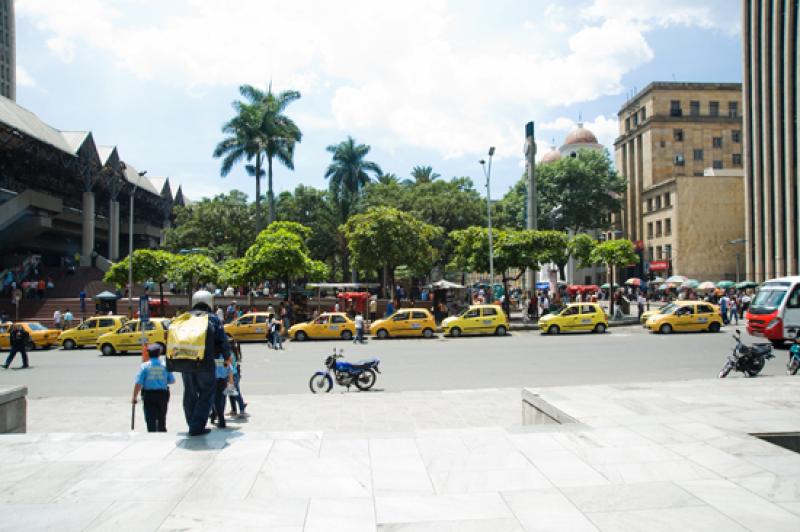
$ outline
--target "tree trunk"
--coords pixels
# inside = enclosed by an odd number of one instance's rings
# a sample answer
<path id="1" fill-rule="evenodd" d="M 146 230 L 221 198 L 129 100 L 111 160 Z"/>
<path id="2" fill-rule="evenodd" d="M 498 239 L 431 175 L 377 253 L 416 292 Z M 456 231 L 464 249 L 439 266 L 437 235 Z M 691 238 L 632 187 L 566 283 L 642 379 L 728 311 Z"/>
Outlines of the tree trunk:
<path id="1" fill-rule="evenodd" d="M 267 158 L 268 162 L 268 207 L 269 209 L 268 224 L 273 222 L 275 219 L 275 211 L 273 189 L 273 175 L 272 158 L 268 156 Z"/>
<path id="2" fill-rule="evenodd" d="M 261 153 L 257 153 L 255 163 L 256 194 L 255 205 L 256 207 L 255 214 L 256 235 L 263 229 L 262 219 L 261 202 L 260 172 L 261 174 Z"/>
<path id="3" fill-rule="evenodd" d="M 160 317 L 164 317 L 164 306 L 163 285 L 163 281 L 159 281 L 159 297 L 160 301 L 159 310 L 159 315 Z"/>
<path id="4" fill-rule="evenodd" d="M 384 265 L 383 270 L 383 287 L 384 291 L 386 291 L 388 286 L 389 278 L 388 272 L 389 268 L 388 265 Z M 387 292 L 389 293 L 392 291 L 390 290 Z"/>
<path id="5" fill-rule="evenodd" d="M 613 264 L 609 264 L 609 311 L 610 319 L 613 319 L 614 311 L 614 275 Z"/>

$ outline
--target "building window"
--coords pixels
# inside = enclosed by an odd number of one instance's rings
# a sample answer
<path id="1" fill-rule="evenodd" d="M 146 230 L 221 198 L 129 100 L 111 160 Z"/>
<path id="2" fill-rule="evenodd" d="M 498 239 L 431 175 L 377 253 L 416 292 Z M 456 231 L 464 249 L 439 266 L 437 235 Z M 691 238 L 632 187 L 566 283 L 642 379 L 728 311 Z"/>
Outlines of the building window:
<path id="1" fill-rule="evenodd" d="M 698 101 L 694 100 L 690 101 L 690 115 L 693 116 L 699 116 L 700 114 L 700 102 Z"/>
<path id="2" fill-rule="evenodd" d="M 653 223 L 651 222 L 647 224 L 647 231 L 648 239 L 652 239 L 653 237 Z"/>
<path id="3" fill-rule="evenodd" d="M 651 212 L 653 209 L 653 202 L 652 198 L 651 198 L 647 200 L 647 212 Z"/>
<path id="4" fill-rule="evenodd" d="M 671 206 L 671 197 L 669 192 L 668 192 L 664 194 L 664 203 L 665 207 L 667 207 Z"/>
<path id="5" fill-rule="evenodd" d="M 704 176 L 704 172 L 702 171 L 695 171 L 694 173 L 693 171 L 693 176 L 696 177 L 702 177 Z"/>
<path id="6" fill-rule="evenodd" d="M 715 117 L 719 116 L 719 102 L 717 101 L 712 101 L 710 102 L 709 103 L 709 116 Z"/>
<path id="7" fill-rule="evenodd" d="M 630 130 L 630 119 L 629 117 L 625 119 L 625 130 L 626 132 Z"/>
<path id="8" fill-rule="evenodd" d="M 671 230 L 671 219 L 667 218 L 664 222 L 664 230 L 665 236 L 670 236 L 672 231 Z"/>
<path id="9" fill-rule="evenodd" d="M 634 113 L 632 116 L 633 121 L 633 125 L 634 127 L 638 126 L 638 114 Z"/>
<path id="10" fill-rule="evenodd" d="M 662 246 L 656 246 L 656 260 L 661 260 L 662 258 Z"/>
<path id="11" fill-rule="evenodd" d="M 737 118 L 738 116 L 738 102 L 734 101 L 728 103 L 728 116 L 731 118 Z"/>
<path id="12" fill-rule="evenodd" d="M 651 246 L 647 248 L 648 252 L 648 259 L 650 260 L 654 260 L 654 248 Z"/>
<path id="13" fill-rule="evenodd" d="M 682 129 L 674 129 L 673 131 L 673 135 L 674 141 L 678 142 L 682 142 L 684 137 Z"/>
<path id="14" fill-rule="evenodd" d="M 742 155 L 737 153 L 736 154 L 732 154 L 732 164 L 735 168 L 736 167 L 742 166 Z"/>
<path id="15" fill-rule="evenodd" d="M 701 149 L 694 149 L 693 152 L 693 160 L 698 161 L 702 161 L 703 159 L 703 150 Z"/>
<path id="16" fill-rule="evenodd" d="M 662 205 L 661 198 L 661 196 L 660 195 L 655 197 L 655 206 L 656 210 L 660 209 Z"/>
<path id="17" fill-rule="evenodd" d="M 741 141 L 741 131 L 739 130 L 734 130 L 731 132 L 732 142 L 735 143 L 740 143 Z"/>
<path id="18" fill-rule="evenodd" d="M 643 123 L 645 121 L 647 116 L 646 111 L 647 110 L 643 107 L 640 111 L 641 117 L 640 115 L 640 119 Z"/>
<path id="19" fill-rule="evenodd" d="M 712 163 L 713 168 L 716 169 L 722 169 L 723 167 L 723 161 L 719 160 L 714 160 Z"/>
<path id="20" fill-rule="evenodd" d="M 684 155 L 681 153 L 677 154 L 675 154 L 674 159 L 674 164 L 677 166 L 684 166 L 685 160 Z"/>
<path id="21" fill-rule="evenodd" d="M 667 243 L 664 247 L 664 255 L 667 260 L 670 260 L 672 257 L 672 245 Z"/>
<path id="22" fill-rule="evenodd" d="M 682 112 L 681 105 L 679 100 L 671 100 L 670 107 L 670 116 L 674 117 L 678 117 L 682 116 Z"/>
<path id="23" fill-rule="evenodd" d="M 722 137 L 714 137 L 713 136 L 712 141 L 713 148 L 722 148 Z"/>
<path id="24" fill-rule="evenodd" d="M 656 224 L 656 237 L 661 237 L 662 235 L 662 223 L 661 221 L 657 221 Z"/>

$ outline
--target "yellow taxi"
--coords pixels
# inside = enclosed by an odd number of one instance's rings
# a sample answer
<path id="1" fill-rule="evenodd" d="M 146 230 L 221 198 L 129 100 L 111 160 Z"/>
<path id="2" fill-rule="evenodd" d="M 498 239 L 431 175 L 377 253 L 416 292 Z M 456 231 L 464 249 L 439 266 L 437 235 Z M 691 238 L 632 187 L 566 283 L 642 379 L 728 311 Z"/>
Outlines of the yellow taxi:
<path id="1" fill-rule="evenodd" d="M 647 320 L 652 317 L 656 315 L 669 312 L 673 309 L 677 302 L 672 302 L 660 308 L 650 310 L 643 312 L 640 318 L 640 322 L 642 325 L 646 324 Z"/>
<path id="2" fill-rule="evenodd" d="M 500 306 L 496 305 L 473 305 L 458 315 L 445 318 L 441 324 L 442 329 L 445 335 L 456 337 L 466 334 L 495 334 L 501 336 L 505 335 L 509 328 L 508 318 Z"/>
<path id="3" fill-rule="evenodd" d="M 224 329 L 227 335 L 238 341 L 266 341 L 270 320 L 273 314 L 268 312 L 254 312 L 245 314 L 230 323 L 224 325 Z"/>
<path id="4" fill-rule="evenodd" d="M 376 336 L 382 340 L 391 336 L 421 336 L 427 338 L 433 337 L 436 326 L 433 315 L 427 309 L 415 308 L 408 308 L 399 310 L 387 318 L 377 320 L 371 324 L 370 331 Z"/>
<path id="5" fill-rule="evenodd" d="M 652 332 L 667 334 L 677 331 L 700 331 L 719 332 L 723 322 L 719 307 L 710 303 L 702 301 L 679 301 L 674 303 L 674 306 L 665 312 L 666 308 L 662 309 L 662 313 L 652 316 L 645 322 L 645 327 Z"/>
<path id="6" fill-rule="evenodd" d="M 127 321 L 127 317 L 123 315 L 108 315 L 106 316 L 96 316 L 88 318 L 81 324 L 77 327 L 65 330 L 61 332 L 58 338 L 58 343 L 66 349 L 72 349 L 89 345 L 97 345 L 97 341 L 100 336 L 107 333 L 115 331 L 124 325 Z"/>
<path id="7" fill-rule="evenodd" d="M 121 327 L 115 331 L 101 335 L 96 342 L 103 355 L 111 356 L 118 352 L 137 351 L 142 350 L 142 323 L 137 319 L 127 322 Z M 144 326 L 144 342 L 148 344 L 156 343 L 162 345 L 162 352 L 166 351 L 167 336 L 170 320 L 166 318 L 151 318 Z"/>
<path id="8" fill-rule="evenodd" d="M 58 345 L 58 339 L 60 331 L 54 329 L 50 329 L 37 322 L 15 322 L 23 327 L 24 330 L 28 332 L 30 338 L 26 347 L 27 350 L 32 350 L 38 348 L 46 348 L 51 346 Z M 10 333 L 13 323 L 9 322 L 0 324 L 0 349 L 10 349 Z"/>
<path id="9" fill-rule="evenodd" d="M 350 319 L 345 313 L 324 313 L 315 319 L 308 322 L 296 324 L 289 329 L 288 336 L 292 339 L 299 341 L 304 341 L 310 339 L 338 339 L 351 340 L 355 334 L 355 322 Z"/>
<path id="10" fill-rule="evenodd" d="M 544 315 L 538 322 L 541 334 L 557 334 L 561 332 L 574 331 L 591 331 L 597 333 L 604 333 L 608 327 L 608 316 L 598 303 L 572 303 L 556 313 Z"/>

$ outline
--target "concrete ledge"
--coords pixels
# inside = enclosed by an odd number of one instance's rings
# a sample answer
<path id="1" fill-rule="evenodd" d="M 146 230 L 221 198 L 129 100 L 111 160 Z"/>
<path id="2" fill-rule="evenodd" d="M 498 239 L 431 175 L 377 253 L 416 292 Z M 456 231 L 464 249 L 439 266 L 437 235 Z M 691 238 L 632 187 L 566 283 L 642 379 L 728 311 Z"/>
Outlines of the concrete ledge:
<path id="1" fill-rule="evenodd" d="M 542 399 L 540 395 L 528 389 L 522 389 L 522 425 L 558 424 L 578 423 L 577 420 Z"/>
<path id="2" fill-rule="evenodd" d="M 0 434 L 5 433 L 26 433 L 27 404 L 26 397 L 28 390 L 26 386 L 0 386 Z"/>

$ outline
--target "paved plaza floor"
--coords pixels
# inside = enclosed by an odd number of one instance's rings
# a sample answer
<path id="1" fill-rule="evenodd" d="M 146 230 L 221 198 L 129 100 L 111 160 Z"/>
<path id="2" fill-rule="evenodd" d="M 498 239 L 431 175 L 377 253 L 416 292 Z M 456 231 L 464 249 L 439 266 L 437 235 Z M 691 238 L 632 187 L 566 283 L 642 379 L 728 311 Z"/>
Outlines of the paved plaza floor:
<path id="1" fill-rule="evenodd" d="M 409 392 L 394 394 L 340 394 L 314 398 L 321 419 L 334 415 L 361 420 L 350 427 L 341 424 L 327 430 L 305 431 L 246 426 L 188 439 L 184 433 L 150 434 L 120 430 L 112 432 L 47 432 L 0 436 L 0 530 L 223 530 L 428 531 L 597 530 L 608 531 L 708 530 L 800 531 L 800 455 L 754 437 L 749 433 L 800 432 L 800 379 L 785 377 L 538 388 L 525 391 L 576 421 L 570 424 L 521 426 L 521 390 L 517 390 L 512 424 L 492 426 L 429 429 L 422 425 L 389 431 L 376 424 L 367 430 L 366 418 L 387 416 L 407 396 L 415 418 L 422 402 L 432 411 L 450 400 L 454 409 L 469 405 L 468 397 L 495 396 L 499 404 L 512 392 L 503 389 L 453 393 L 458 399 L 438 400 Z M 82 410 L 90 415 L 109 406 L 88 397 Z"/>

